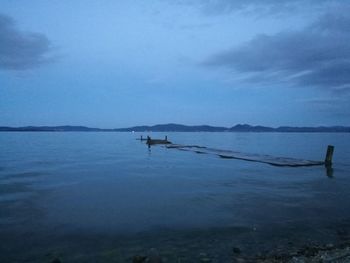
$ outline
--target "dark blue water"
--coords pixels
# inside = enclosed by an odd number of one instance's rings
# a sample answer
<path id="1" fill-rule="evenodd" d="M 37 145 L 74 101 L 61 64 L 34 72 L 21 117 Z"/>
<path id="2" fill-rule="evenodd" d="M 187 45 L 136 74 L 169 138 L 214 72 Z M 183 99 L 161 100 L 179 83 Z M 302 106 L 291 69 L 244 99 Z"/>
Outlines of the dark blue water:
<path id="1" fill-rule="evenodd" d="M 70 262 L 130 262 L 130 257 L 154 247 L 171 263 L 182 257 L 185 262 L 196 262 L 196 256 L 204 251 L 219 263 L 230 259 L 232 246 L 239 246 L 244 252 L 266 250 L 278 245 L 295 246 L 309 242 L 339 242 L 347 237 L 350 229 L 350 134 L 283 133 L 166 133 L 173 143 L 192 144 L 237 151 L 323 161 L 328 143 L 335 146 L 333 173 L 322 167 L 281 168 L 259 163 L 222 159 L 212 155 L 198 154 L 157 146 L 150 149 L 136 139 L 141 135 L 136 133 L 29 133 L 0 133 L 0 262 L 48 262 L 51 257 L 58 256 Z M 163 138 L 165 134 L 153 132 L 152 137 Z"/>

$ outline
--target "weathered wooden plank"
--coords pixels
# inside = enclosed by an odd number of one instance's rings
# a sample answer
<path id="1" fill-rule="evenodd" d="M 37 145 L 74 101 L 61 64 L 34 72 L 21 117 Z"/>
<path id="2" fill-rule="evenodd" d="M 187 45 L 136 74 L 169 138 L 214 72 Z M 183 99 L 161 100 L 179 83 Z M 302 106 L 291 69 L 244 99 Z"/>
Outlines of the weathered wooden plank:
<path id="1" fill-rule="evenodd" d="M 147 135 L 146 145 L 147 143 L 150 147 L 150 145 L 163 144 L 173 144 L 169 141 L 168 141 L 167 136 L 165 136 L 165 139 L 152 139 L 148 136 Z"/>
<path id="2" fill-rule="evenodd" d="M 288 167 L 316 166 L 317 165 L 325 165 L 325 161 L 316 161 L 300 159 L 284 157 L 278 157 L 267 155 L 251 154 L 233 151 L 205 147 L 201 146 L 193 145 L 187 145 L 172 144 L 165 146 L 170 149 L 174 149 L 190 151 L 197 153 L 205 154 L 213 154 L 218 156 L 224 159 L 235 159 L 256 162 L 264 163 L 275 166 Z"/>

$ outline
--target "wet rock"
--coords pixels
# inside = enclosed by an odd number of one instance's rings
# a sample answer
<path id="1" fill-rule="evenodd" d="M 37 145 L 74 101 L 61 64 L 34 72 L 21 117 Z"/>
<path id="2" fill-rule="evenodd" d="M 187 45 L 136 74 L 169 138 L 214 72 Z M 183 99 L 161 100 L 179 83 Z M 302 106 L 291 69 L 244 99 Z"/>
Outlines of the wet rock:
<path id="1" fill-rule="evenodd" d="M 143 256 L 137 255 L 133 257 L 132 260 L 133 263 L 141 263 L 146 262 L 147 257 L 145 256 Z"/>
<path id="2" fill-rule="evenodd" d="M 326 245 L 327 250 L 328 249 L 330 249 L 334 248 L 334 245 L 330 243 Z"/>
<path id="3" fill-rule="evenodd" d="M 304 258 L 300 258 L 294 257 L 290 260 L 290 263 L 305 263 L 305 259 Z"/>
<path id="4" fill-rule="evenodd" d="M 258 257 L 256 256 L 254 257 L 252 262 L 266 263 L 275 263 L 279 262 L 292 263 L 336 263 L 350 263 L 350 243 L 344 243 L 346 244 L 336 245 L 331 244 L 321 245 L 313 244 L 312 246 L 310 245 L 303 248 L 298 251 L 291 251 L 287 253 L 283 252 L 279 250 L 275 250 L 271 253 L 263 257 L 263 256 Z M 249 260 L 246 262 L 251 262 Z"/>
<path id="5" fill-rule="evenodd" d="M 235 263 L 246 263 L 246 260 L 242 258 L 234 258 L 233 261 Z"/>
<path id="6" fill-rule="evenodd" d="M 241 249 L 237 247 L 233 247 L 233 249 L 232 249 L 235 254 L 241 254 Z"/>
<path id="7" fill-rule="evenodd" d="M 155 248 L 152 248 L 150 249 L 148 254 L 149 254 L 146 261 L 148 263 L 162 263 L 162 260 L 158 252 Z"/>
<path id="8" fill-rule="evenodd" d="M 212 261 L 208 256 L 206 253 L 201 253 L 199 254 L 200 260 L 200 262 L 204 262 L 202 263 L 208 262 L 212 262 Z"/>
<path id="9" fill-rule="evenodd" d="M 292 257 L 296 257 L 300 254 L 296 251 L 293 251 L 289 253 L 289 256 Z"/>
<path id="10" fill-rule="evenodd" d="M 335 251 L 331 254 L 327 254 L 323 255 L 323 262 L 327 263 L 336 262 L 349 262 L 350 258 L 350 250 L 348 249 L 344 249 L 342 250 L 337 250 Z"/>

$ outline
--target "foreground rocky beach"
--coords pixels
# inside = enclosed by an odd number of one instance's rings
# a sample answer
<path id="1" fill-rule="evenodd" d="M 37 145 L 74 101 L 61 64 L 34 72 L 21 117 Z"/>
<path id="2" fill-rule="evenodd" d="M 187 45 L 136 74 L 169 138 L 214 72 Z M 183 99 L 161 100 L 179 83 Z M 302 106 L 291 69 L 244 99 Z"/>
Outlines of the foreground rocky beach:
<path id="1" fill-rule="evenodd" d="M 281 238 L 279 240 L 267 238 L 265 243 L 251 243 L 235 240 L 227 233 L 211 232 L 211 238 L 205 237 L 199 232 L 194 233 L 194 236 L 190 237 L 186 241 L 177 239 L 176 236 L 164 238 L 160 240 L 156 240 L 151 237 L 149 239 L 143 238 L 125 243 L 115 243 L 114 249 L 111 246 L 100 249 L 98 253 L 83 253 L 81 251 L 74 255 L 68 255 L 70 252 L 61 250 L 58 254 L 48 254 L 46 258 L 52 263 L 79 262 L 119 262 L 142 263 L 197 263 L 220 263 L 224 262 L 233 263 L 343 263 L 350 262 L 350 243 L 349 232 L 345 229 L 338 228 L 337 233 L 337 240 L 332 239 L 332 243 L 327 243 L 320 239 L 310 239 L 304 242 L 299 242 L 293 238 L 293 234 L 285 239 Z M 273 246 L 268 242 L 274 242 Z M 262 247 L 266 245 L 265 249 Z"/>
<path id="2" fill-rule="evenodd" d="M 300 249 L 285 251 L 278 249 L 270 251 L 265 254 L 260 253 L 253 256 L 249 256 L 243 253 L 237 246 L 232 249 L 232 259 L 228 262 L 237 263 L 312 263 L 345 263 L 350 262 L 350 242 L 346 242 L 336 246 L 332 244 L 328 244 L 323 246 L 316 246 L 318 245 L 304 247 Z M 166 255 L 160 253 L 157 249 L 153 248 L 143 255 L 136 255 L 125 262 L 140 263 L 155 263 L 178 262 L 176 263 L 185 262 L 199 262 L 203 263 L 218 262 L 222 262 L 219 258 L 210 256 L 206 253 L 201 253 L 196 257 L 192 258 L 180 257 L 177 258 L 172 255 L 164 256 Z M 113 258 L 113 252 L 108 259 L 108 255 L 104 262 L 121 262 Z M 64 261 L 58 257 L 55 257 L 50 263 L 64 263 Z"/>
<path id="3" fill-rule="evenodd" d="M 252 257 L 241 255 L 241 250 L 238 248 L 233 248 L 233 252 L 232 263 L 278 263 L 282 262 L 289 263 L 345 263 L 350 262 L 350 243 L 349 242 L 336 246 L 329 244 L 325 246 L 315 246 L 305 247 L 301 249 L 292 251 L 282 251 L 278 250 L 269 252 L 266 254 L 259 254 Z M 168 259 L 163 259 L 158 253 L 156 249 L 151 249 L 148 256 L 138 255 L 133 257 L 132 262 L 135 263 L 140 263 L 144 262 L 155 263 L 168 262 Z M 219 262 L 217 259 L 208 257 L 207 253 L 200 253 L 197 262 Z M 177 259 L 179 260 L 176 262 L 192 262 L 192 260 Z M 193 260 L 194 263 L 197 260 Z"/>
<path id="4" fill-rule="evenodd" d="M 333 244 L 329 244 L 325 246 L 314 246 L 306 247 L 302 249 L 293 251 L 286 252 L 280 251 L 272 251 L 272 254 L 263 255 L 259 255 L 253 258 L 237 258 L 232 262 L 241 262 L 239 263 L 248 262 L 271 263 L 275 262 L 298 263 L 316 263 L 324 262 L 341 263 L 350 262 L 350 243 L 348 242 L 341 245 L 335 246 Z"/>

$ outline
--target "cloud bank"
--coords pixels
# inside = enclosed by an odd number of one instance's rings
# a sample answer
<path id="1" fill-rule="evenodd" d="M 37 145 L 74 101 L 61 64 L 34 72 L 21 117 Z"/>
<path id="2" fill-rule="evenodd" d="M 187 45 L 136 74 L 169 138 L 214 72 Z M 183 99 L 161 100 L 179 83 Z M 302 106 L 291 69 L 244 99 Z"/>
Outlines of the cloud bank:
<path id="1" fill-rule="evenodd" d="M 50 62 L 54 59 L 48 55 L 51 50 L 51 46 L 50 42 L 45 35 L 37 33 L 32 33 L 20 31 L 15 25 L 14 21 L 6 15 L 0 14 L 0 70 L 24 70 L 34 68 L 46 63 Z"/>
<path id="2" fill-rule="evenodd" d="M 258 35 L 250 41 L 236 48 L 220 52 L 207 59 L 203 64 L 207 66 L 216 67 L 223 67 L 246 76 L 249 81 L 258 83 L 264 81 L 275 82 L 283 81 L 295 86 L 311 86 L 324 88 L 339 92 L 350 90 L 350 8 L 343 8 L 330 11 L 323 15 L 316 21 L 309 26 L 299 31 L 286 31 L 273 35 Z"/>
<path id="3" fill-rule="evenodd" d="M 303 10 L 310 7 L 315 10 L 319 10 L 323 9 L 325 5 L 332 5 L 337 4 L 337 1 L 331 0 L 177 0 L 177 4 L 199 7 L 204 13 L 209 14 L 218 14 L 229 13 L 237 11 L 252 11 L 256 13 L 263 14 L 274 14 L 286 13 L 297 10 Z"/>

